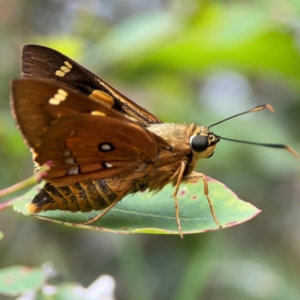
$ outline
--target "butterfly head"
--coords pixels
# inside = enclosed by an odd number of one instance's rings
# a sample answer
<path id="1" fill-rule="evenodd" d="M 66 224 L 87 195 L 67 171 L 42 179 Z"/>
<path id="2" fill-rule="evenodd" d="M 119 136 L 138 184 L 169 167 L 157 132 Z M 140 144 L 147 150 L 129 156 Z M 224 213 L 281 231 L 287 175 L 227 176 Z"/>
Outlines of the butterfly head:
<path id="1" fill-rule="evenodd" d="M 216 145 L 220 140 L 220 138 L 216 135 L 211 132 L 210 132 L 208 128 L 204 126 L 200 126 L 200 131 L 195 135 L 190 136 L 190 145 L 193 152 L 197 157 L 198 159 L 203 158 L 208 158 L 212 156 L 214 152 Z"/>

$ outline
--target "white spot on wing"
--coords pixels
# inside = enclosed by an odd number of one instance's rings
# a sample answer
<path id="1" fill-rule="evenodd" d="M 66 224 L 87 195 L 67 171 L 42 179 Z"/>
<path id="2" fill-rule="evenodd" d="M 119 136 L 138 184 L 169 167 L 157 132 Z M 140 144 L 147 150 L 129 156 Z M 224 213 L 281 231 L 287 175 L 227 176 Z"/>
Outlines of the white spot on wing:
<path id="1" fill-rule="evenodd" d="M 64 90 L 60 88 L 60 89 L 57 90 L 57 93 L 61 95 L 65 96 L 65 98 L 66 98 L 68 94 L 69 93 Z"/>
<path id="2" fill-rule="evenodd" d="M 58 105 L 67 98 L 68 94 L 66 91 L 62 89 L 58 89 L 56 94 L 52 97 L 49 99 L 48 103 L 52 105 Z"/>
<path id="3" fill-rule="evenodd" d="M 71 71 L 68 67 L 64 66 L 62 66 L 61 69 L 63 72 L 67 73 Z"/>
<path id="4" fill-rule="evenodd" d="M 71 65 L 72 64 L 67 61 L 65 61 L 64 64 L 70 69 L 72 69 L 73 66 Z"/>
<path id="5" fill-rule="evenodd" d="M 48 102 L 50 103 L 48 104 L 55 105 L 59 105 L 61 101 L 60 100 L 53 97 L 54 98 L 50 98 Z"/>
<path id="6" fill-rule="evenodd" d="M 64 95 L 60 94 L 55 94 L 54 98 L 60 101 L 64 101 L 66 97 Z"/>
<path id="7" fill-rule="evenodd" d="M 74 158 L 70 157 L 68 158 L 67 158 L 64 160 L 65 164 L 72 164 L 70 165 L 75 164 Z"/>
<path id="8" fill-rule="evenodd" d="M 64 77 L 64 76 L 66 73 L 60 70 L 58 70 L 55 72 L 55 76 L 56 75 L 60 77 Z"/>
<path id="9" fill-rule="evenodd" d="M 110 149 L 112 148 L 110 144 L 102 144 L 101 146 L 101 150 L 106 151 L 112 150 Z"/>
<path id="10" fill-rule="evenodd" d="M 91 114 L 93 115 L 102 116 L 106 116 L 106 114 L 102 112 L 98 111 L 92 111 Z"/>
<path id="11" fill-rule="evenodd" d="M 111 168 L 114 166 L 112 164 L 105 162 L 104 164 L 106 168 Z"/>
<path id="12" fill-rule="evenodd" d="M 79 173 L 79 169 L 78 166 L 73 166 L 69 168 L 67 174 L 72 175 L 77 175 Z"/>
<path id="13" fill-rule="evenodd" d="M 60 76 L 58 77 L 63 77 L 68 73 L 70 72 L 73 66 L 67 61 L 66 62 L 65 60 L 64 65 L 61 66 L 59 70 L 56 70 L 55 75 Z"/>

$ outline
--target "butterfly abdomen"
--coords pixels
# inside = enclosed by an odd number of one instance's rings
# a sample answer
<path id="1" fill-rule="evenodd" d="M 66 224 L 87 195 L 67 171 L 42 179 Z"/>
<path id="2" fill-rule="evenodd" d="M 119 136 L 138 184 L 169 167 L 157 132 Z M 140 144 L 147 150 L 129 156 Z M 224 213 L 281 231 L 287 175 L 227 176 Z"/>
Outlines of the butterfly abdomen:
<path id="1" fill-rule="evenodd" d="M 109 185 L 106 179 L 80 182 L 67 186 L 57 187 L 47 182 L 27 207 L 28 211 L 32 213 L 36 213 L 48 210 L 66 210 L 75 212 L 78 211 L 86 212 L 94 210 L 101 210 L 107 207 L 112 203 L 121 199 L 124 195 L 117 195 Z"/>

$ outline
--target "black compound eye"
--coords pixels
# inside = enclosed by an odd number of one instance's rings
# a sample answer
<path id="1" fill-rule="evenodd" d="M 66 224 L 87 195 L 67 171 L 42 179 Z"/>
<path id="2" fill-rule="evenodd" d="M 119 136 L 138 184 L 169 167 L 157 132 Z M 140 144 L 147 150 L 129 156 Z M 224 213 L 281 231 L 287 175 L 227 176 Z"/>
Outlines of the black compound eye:
<path id="1" fill-rule="evenodd" d="M 208 141 L 207 137 L 199 135 L 195 136 L 192 136 L 190 142 L 192 149 L 193 150 L 197 152 L 201 152 L 207 149 L 208 147 Z"/>

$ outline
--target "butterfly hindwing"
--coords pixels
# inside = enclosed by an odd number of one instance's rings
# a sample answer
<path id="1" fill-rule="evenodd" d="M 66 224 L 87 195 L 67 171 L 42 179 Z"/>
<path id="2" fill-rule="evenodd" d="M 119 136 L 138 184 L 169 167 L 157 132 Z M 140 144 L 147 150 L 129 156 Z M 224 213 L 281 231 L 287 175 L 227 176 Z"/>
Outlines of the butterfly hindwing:
<path id="1" fill-rule="evenodd" d="M 162 123 L 162 121 L 117 91 L 101 79 L 71 59 L 57 51 L 43 46 L 35 45 L 25 45 L 22 50 L 22 77 L 38 78 L 45 79 L 62 83 L 111 108 L 121 113 L 126 117 L 142 126 L 146 127 L 152 124 L 157 124 Z"/>

